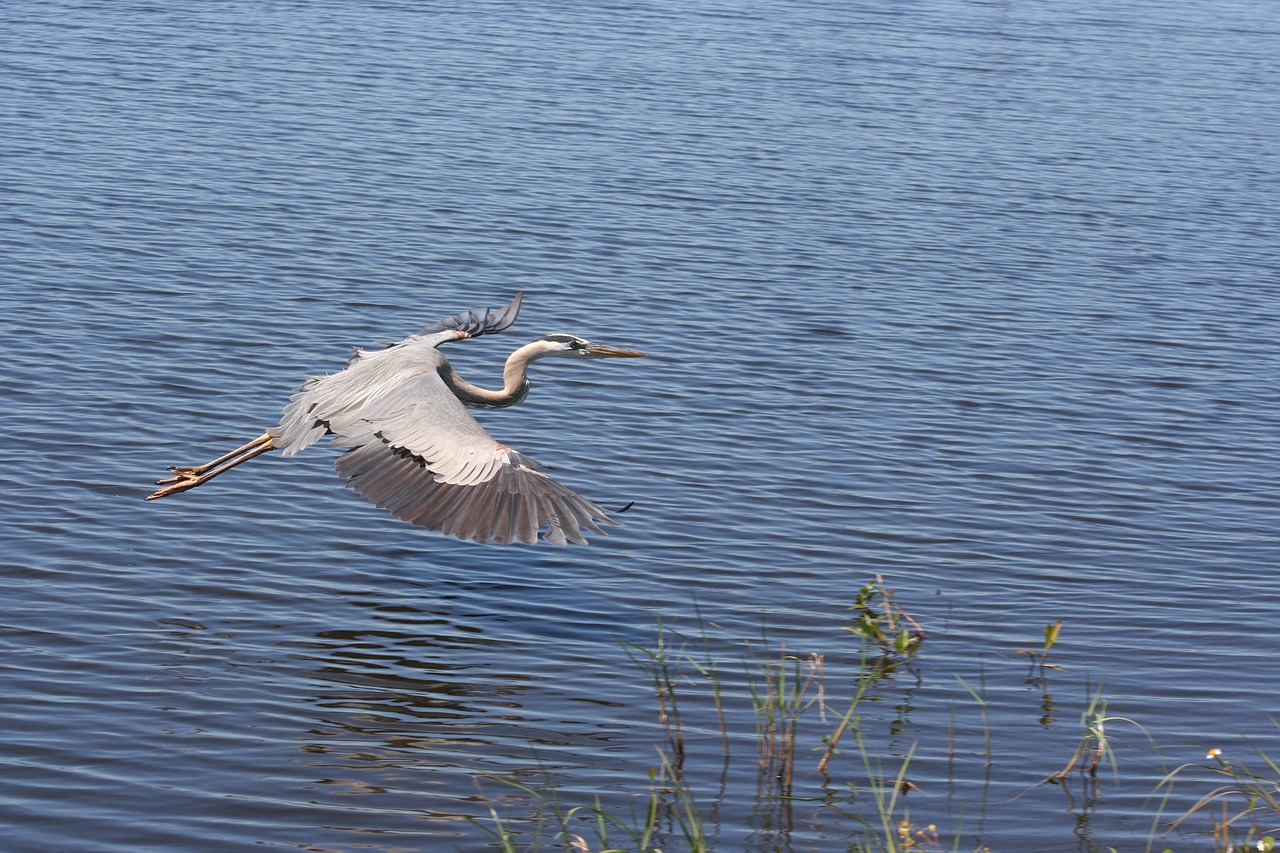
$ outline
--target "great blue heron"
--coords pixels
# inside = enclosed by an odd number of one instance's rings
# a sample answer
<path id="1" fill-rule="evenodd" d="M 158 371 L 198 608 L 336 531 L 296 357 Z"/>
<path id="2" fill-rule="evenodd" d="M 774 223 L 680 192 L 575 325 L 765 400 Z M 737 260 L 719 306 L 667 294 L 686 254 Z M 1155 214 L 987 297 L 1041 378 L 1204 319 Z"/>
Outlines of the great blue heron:
<path id="1" fill-rule="evenodd" d="M 537 542 L 540 529 L 551 544 L 586 543 L 582 530 L 603 533 L 595 522 L 614 524 L 607 511 L 538 471 L 532 459 L 495 441 L 465 407 L 496 408 L 519 404 L 528 394 L 527 366 L 544 356 L 581 359 L 642 357 L 645 353 L 594 343 L 569 334 L 551 334 L 516 349 L 505 362 L 503 390 L 485 390 L 462 379 L 438 349 L 444 343 L 505 331 L 517 318 L 523 294 L 518 294 L 510 304 L 498 310 L 470 310 L 443 319 L 384 349 L 355 351 L 346 368 L 332 375 L 309 378 L 292 397 L 279 424 L 246 444 L 201 466 L 169 468 L 173 476 L 155 483 L 164 487 L 146 497 L 149 501 L 191 489 L 240 464 L 275 448 L 290 456 L 331 433 L 333 445 L 347 450 L 334 463 L 352 489 L 409 523 L 483 543 Z"/>

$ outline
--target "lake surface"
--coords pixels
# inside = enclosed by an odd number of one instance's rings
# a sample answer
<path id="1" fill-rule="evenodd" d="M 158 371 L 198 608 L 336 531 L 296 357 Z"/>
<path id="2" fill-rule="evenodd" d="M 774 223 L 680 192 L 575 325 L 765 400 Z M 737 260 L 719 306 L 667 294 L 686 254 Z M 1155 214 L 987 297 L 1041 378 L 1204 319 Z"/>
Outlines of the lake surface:
<path id="1" fill-rule="evenodd" d="M 859 749 L 847 739 L 824 781 L 815 762 L 852 693 L 862 647 L 847 627 L 856 591 L 880 574 L 928 635 L 913 666 L 874 683 L 858 712 L 868 754 L 891 777 L 908 754 L 912 826 L 936 824 L 946 850 L 1145 850 L 1158 814 L 1149 798 L 1166 769 L 1256 747 L 1279 758 L 1280 383 L 1280 22 L 1265 2 L 784 2 L 659 4 L 352 2 L 85 3 L 15 1 L 0 10 L 2 396 L 6 418 L 0 461 L 0 819 L 6 851 L 487 850 L 501 825 L 525 847 L 555 849 L 553 808 L 526 789 L 630 820 L 644 811 L 665 737 L 644 654 L 678 630 L 723 679 L 728 761 L 708 681 L 686 664 L 678 681 L 689 784 L 718 851 L 848 850 L 877 818 Z M 636 505 L 588 548 L 474 546 L 402 524 L 343 488 L 327 444 L 290 459 L 267 456 L 187 495 L 143 503 L 165 466 L 205 461 L 269 427 L 302 378 L 339 369 L 353 346 L 376 346 L 464 308 L 502 304 L 527 293 L 517 327 L 449 351 L 462 374 L 491 387 L 510 348 L 554 330 L 647 351 L 645 361 L 538 365 L 526 404 L 481 416 L 498 439 L 554 467 L 554 477 L 606 506 Z M 749 685 L 780 651 L 825 659 L 825 720 L 811 707 L 799 726 L 793 801 L 758 769 Z M 1037 786 L 1072 757 L 1093 698 L 1107 701 L 1108 731 L 1120 773 Z M 1025 657 L 1057 618 L 1064 624 L 1044 680 L 1029 679 Z M 1177 789 L 1155 834 L 1216 784 L 1202 777 Z M 1212 850 L 1204 815 L 1157 844 Z M 663 794 L 664 850 L 685 844 Z"/>

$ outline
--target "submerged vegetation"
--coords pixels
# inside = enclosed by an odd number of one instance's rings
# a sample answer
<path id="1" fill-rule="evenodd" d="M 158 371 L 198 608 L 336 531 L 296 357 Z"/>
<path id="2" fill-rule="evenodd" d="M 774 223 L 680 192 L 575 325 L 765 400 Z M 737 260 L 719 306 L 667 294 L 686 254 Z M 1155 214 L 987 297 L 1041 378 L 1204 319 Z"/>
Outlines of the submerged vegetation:
<path id="1" fill-rule="evenodd" d="M 651 684 L 660 736 L 644 792 L 630 809 L 606 808 L 598 795 L 591 804 L 564 805 L 553 778 L 538 787 L 495 776 L 491 781 L 515 788 L 532 809 L 520 818 L 504 816 L 491 806 L 488 821 L 477 821 L 501 852 L 563 850 L 578 853 L 687 853 L 740 848 L 720 840 L 719 806 L 726 801 L 752 801 L 751 848 L 773 851 L 836 849 L 859 853 L 990 853 L 980 831 L 966 830 L 963 808 L 955 815 L 929 798 L 913 813 L 913 767 L 923 750 L 905 719 L 910 703 L 896 705 L 897 717 L 886 723 L 884 709 L 891 688 L 920 686 L 919 658 L 926 641 L 926 631 L 879 576 L 856 592 L 846 630 L 860 639 L 858 647 L 830 653 L 793 653 L 762 630 L 758 640 L 737 640 L 741 653 L 727 660 L 713 653 L 712 628 L 699 617 L 695 633 L 684 633 L 659 620 L 652 643 L 626 645 L 630 657 Z M 1145 853 L 1280 851 L 1280 767 L 1257 746 L 1248 760 L 1210 750 L 1205 761 L 1164 770 L 1143 809 L 1150 821 Z M 1110 714 L 1104 690 L 1100 687 L 1086 692 L 1075 749 L 1056 757 L 1045 754 L 1046 775 L 1016 798 L 1046 786 L 1060 788 L 1068 810 L 1077 814 L 1076 848 L 1091 853 L 1117 850 L 1089 837 L 1087 823 L 1108 779 L 1121 779 L 1117 731 L 1140 733 L 1142 758 L 1159 762 L 1164 751 L 1136 719 Z M 947 778 L 983 776 L 989 784 L 994 758 L 986 673 L 975 679 L 953 676 L 959 687 L 945 746 L 932 745 L 933 771 L 944 760 Z M 1014 651 L 1031 659 L 1023 687 L 1041 692 L 1044 726 L 1056 721 L 1048 673 L 1063 669 L 1047 660 L 1064 627 L 1062 619 L 1046 626 L 1041 649 Z M 750 762 L 754 791 L 729 790 L 730 780 L 747 778 L 729 769 Z M 732 729 L 747 715 L 725 710 L 751 711 L 752 731 Z M 962 747 L 963 739 L 980 739 L 981 746 Z M 941 827 L 937 811 L 951 822 Z M 1126 741 L 1126 754 L 1139 755 Z"/>

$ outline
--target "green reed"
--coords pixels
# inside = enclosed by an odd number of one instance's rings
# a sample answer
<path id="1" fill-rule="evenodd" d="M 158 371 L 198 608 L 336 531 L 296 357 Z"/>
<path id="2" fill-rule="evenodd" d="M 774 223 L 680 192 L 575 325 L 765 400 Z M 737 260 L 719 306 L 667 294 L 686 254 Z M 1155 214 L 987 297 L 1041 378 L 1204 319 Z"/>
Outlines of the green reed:
<path id="1" fill-rule="evenodd" d="M 925 639 L 925 629 L 896 601 L 896 593 L 879 578 L 857 591 L 848 631 L 861 639 L 851 677 L 832 661 L 849 661 L 848 651 L 794 653 L 762 632 L 758 641 L 738 641 L 742 651 L 725 661 L 714 653 L 708 626 L 698 613 L 697 634 L 686 635 L 657 619 L 654 639 L 648 644 L 625 644 L 629 657 L 648 680 L 663 737 L 641 806 L 625 814 L 604 809 L 598 797 L 592 806 L 564 807 L 552 782 L 539 789 L 506 780 L 539 804 L 530 821 L 533 837 L 521 837 L 514 824 L 491 809 L 487 831 L 500 851 L 561 849 L 577 853 L 700 853 L 714 849 L 716 797 L 699 797 L 684 764 L 691 750 L 705 749 L 709 728 L 687 725 L 686 713 L 713 710 L 722 761 L 721 794 L 735 750 L 751 741 L 757 782 L 754 794 L 757 818 L 785 833 L 790 832 L 792 802 L 803 802 L 813 809 L 827 809 L 861 827 L 842 842 L 850 853 L 960 853 L 964 839 L 958 824 L 948 834 L 912 815 L 905 800 L 916 787 L 909 774 L 922 742 L 890 747 L 868 725 L 862 709 L 870 697 L 903 673 L 912 673 Z M 1209 763 L 1187 764 L 1165 774 L 1154 793 L 1157 804 L 1146 851 L 1158 850 L 1162 833 L 1187 831 L 1193 818 L 1207 816 L 1216 853 L 1280 853 L 1280 767 L 1258 749 L 1248 761 L 1211 751 Z M 1141 732 L 1156 755 L 1160 752 L 1150 734 L 1133 718 L 1111 714 L 1102 688 L 1086 692 L 1079 740 L 1065 762 L 1041 781 L 1066 788 L 1069 778 L 1080 778 L 1086 792 L 1086 809 L 1099 798 L 1099 770 L 1105 767 L 1119 781 L 1117 727 Z M 980 666 L 976 683 L 953 676 L 973 701 L 981 726 L 986 773 L 995 763 L 986 670 Z M 1031 655 L 1035 683 L 1047 694 L 1048 672 L 1062 669 L 1046 661 L 1064 625 L 1060 619 L 1045 628 L 1043 647 Z M 1174 789 L 1217 782 L 1177 819 L 1165 820 Z M 819 779 L 821 796 L 796 798 L 796 778 L 802 767 L 810 784 Z M 946 748 L 948 769 L 955 758 L 955 703 Z M 749 711 L 751 731 L 733 730 Z"/>

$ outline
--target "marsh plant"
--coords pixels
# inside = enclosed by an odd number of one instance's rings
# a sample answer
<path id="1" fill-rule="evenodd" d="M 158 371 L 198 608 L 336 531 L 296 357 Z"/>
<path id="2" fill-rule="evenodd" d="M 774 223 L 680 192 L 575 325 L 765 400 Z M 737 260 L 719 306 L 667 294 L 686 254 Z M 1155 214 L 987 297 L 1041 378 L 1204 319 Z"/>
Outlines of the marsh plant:
<path id="1" fill-rule="evenodd" d="M 472 821 L 493 839 L 495 848 L 506 853 L 557 849 L 582 853 L 659 853 L 676 849 L 669 844 L 680 843 L 679 849 L 691 853 L 705 853 L 711 849 L 701 812 L 685 777 L 671 762 L 668 755 L 659 751 L 659 766 L 650 771 L 649 788 L 642 812 L 621 817 L 604 809 L 597 798 L 593 806 L 566 807 L 559 801 L 554 784 L 549 783 L 539 790 L 506 778 L 488 777 L 489 781 L 511 786 L 539 803 L 539 809 L 526 823 L 532 825 L 534 834 L 532 839 L 510 828 L 495 808 L 490 806 L 491 825 Z"/>
<path id="2" fill-rule="evenodd" d="M 1227 755 L 1219 748 L 1210 749 L 1203 762 L 1182 765 L 1166 775 L 1158 787 L 1168 797 L 1176 785 L 1196 783 L 1197 787 L 1212 786 L 1193 805 L 1171 824 L 1175 829 L 1199 813 L 1211 815 L 1214 848 L 1221 853 L 1243 853 L 1248 850 L 1269 853 L 1280 850 L 1280 764 L 1251 743 L 1254 754 L 1248 760 Z M 1273 719 L 1272 724 L 1280 728 L 1280 724 Z"/>
<path id="3" fill-rule="evenodd" d="M 1159 750 L 1149 733 L 1137 722 L 1130 718 L 1108 714 L 1108 705 L 1100 687 L 1093 694 L 1080 719 L 1083 732 L 1080 742 L 1064 767 L 1047 777 L 1046 781 L 1061 784 L 1073 770 L 1077 770 L 1088 777 L 1090 786 L 1095 787 L 1100 765 L 1105 759 L 1112 770 L 1114 777 L 1119 778 L 1119 768 L 1110 733 L 1116 726 L 1122 724 L 1130 726 L 1144 734 L 1156 754 Z"/>
<path id="4" fill-rule="evenodd" d="M 1031 672 L 1028 676 L 1043 680 L 1047 677 L 1046 670 L 1051 669 L 1062 669 L 1056 664 L 1050 664 L 1048 660 L 1049 654 L 1059 637 L 1065 620 L 1060 619 L 1044 628 L 1044 645 L 1039 649 L 1018 649 L 1014 653 L 1027 656 L 1030 660 Z"/>
<path id="5" fill-rule="evenodd" d="M 788 654 L 783 646 L 773 654 L 755 661 L 755 676 L 746 679 L 754 713 L 756 742 L 761 781 L 768 781 L 767 794 L 782 797 L 790 796 L 794 772 L 796 740 L 801 719 L 822 697 L 824 657 L 812 653 L 803 658 Z"/>
<path id="6" fill-rule="evenodd" d="M 937 795 L 912 798 L 912 771 L 923 746 L 919 738 L 902 737 L 915 727 L 885 723 L 883 701 L 905 671 L 922 681 L 914 668 L 926 637 L 924 627 L 897 602 L 895 592 L 880 577 L 858 589 L 847 630 L 861 641 L 856 647 L 798 654 L 770 638 L 762 625 L 759 639 L 730 643 L 739 651 L 728 654 L 699 615 L 695 632 L 687 634 L 660 620 L 650 644 L 627 644 L 628 654 L 649 684 L 662 737 L 645 791 L 624 811 L 595 803 L 565 807 L 552 780 L 540 788 L 505 780 L 535 803 L 534 813 L 515 823 L 493 810 L 484 828 L 502 851 L 566 850 L 578 853 L 700 853 L 714 849 L 721 830 L 720 805 L 751 803 L 751 849 L 789 851 L 797 803 L 804 807 L 809 827 L 821 813 L 825 839 L 852 853 L 936 853 L 987 850 L 964 840 L 963 811 L 943 830 L 927 814 Z M 1152 798 L 1155 812 L 1146 852 L 1181 853 L 1163 842 L 1171 831 L 1185 837 L 1193 819 L 1210 815 L 1209 836 L 1217 853 L 1280 852 L 1274 840 L 1280 829 L 1280 768 L 1259 749 L 1249 762 L 1211 752 L 1207 763 L 1185 765 L 1165 774 Z M 1101 769 L 1118 782 L 1121 772 L 1116 731 L 1141 732 L 1154 756 L 1161 752 L 1135 719 L 1110 713 L 1103 691 L 1087 689 L 1078 740 L 1069 756 L 1045 755 L 1051 771 L 1024 794 L 1048 784 L 1060 787 L 1074 812 L 1070 781 L 1078 778 L 1085 794 L 1084 820 L 1101 795 Z M 986 671 L 980 667 L 976 678 L 953 677 L 961 687 L 945 747 L 926 750 L 935 764 L 945 751 L 948 780 L 974 775 L 952 765 L 957 756 L 982 757 L 988 779 L 995 764 Z M 1062 669 L 1047 661 L 1064 625 L 1060 619 L 1045 628 L 1043 647 L 1030 653 L 1035 681 L 1047 698 L 1048 674 Z M 1217 783 L 1180 815 L 1169 816 L 1174 788 Z M 983 746 L 967 752 L 956 745 L 957 729 L 980 731 Z M 756 786 L 751 794 L 730 787 L 751 767 Z M 977 715 L 979 727 L 956 723 L 956 714 Z M 719 780 L 707 774 L 717 764 Z"/>
<path id="7" fill-rule="evenodd" d="M 864 585 L 859 591 L 851 608 L 853 624 L 844 628 L 863 639 L 869 648 L 880 652 L 875 662 L 886 672 L 910 662 L 915 656 L 926 636 L 922 626 L 893 600 L 894 591 L 887 587 L 882 576 L 877 575 L 875 581 Z"/>

